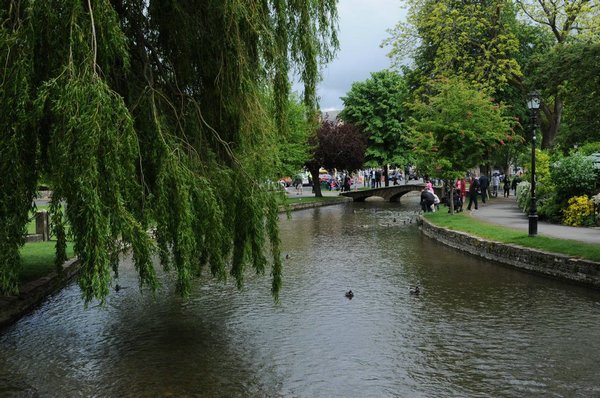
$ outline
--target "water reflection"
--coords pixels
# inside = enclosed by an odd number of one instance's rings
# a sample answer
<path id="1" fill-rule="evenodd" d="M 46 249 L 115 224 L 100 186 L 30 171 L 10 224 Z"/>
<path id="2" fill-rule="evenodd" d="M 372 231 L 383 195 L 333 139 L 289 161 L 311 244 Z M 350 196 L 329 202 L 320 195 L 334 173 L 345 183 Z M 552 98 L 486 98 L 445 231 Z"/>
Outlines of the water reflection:
<path id="1" fill-rule="evenodd" d="M 413 222 L 412 208 L 395 204 L 363 203 L 294 212 L 291 220 L 281 220 L 286 275 L 279 305 L 272 303 L 269 278 L 248 275 L 245 289 L 239 293 L 232 283 L 223 286 L 207 278 L 197 285 L 192 300 L 182 300 L 171 294 L 173 283 L 163 278 L 163 292 L 155 296 L 139 291 L 134 273 L 122 270 L 120 284 L 127 288 L 113 294 L 106 308 L 83 309 L 75 284 L 48 300 L 41 308 L 0 334 L 0 396 L 131 396 L 257 397 L 268 396 L 323 397 L 407 396 L 416 397 L 495 396 L 600 396 L 597 368 L 600 351 L 600 293 L 515 271 L 449 250 L 420 235 Z M 420 296 L 408 295 L 408 287 L 417 284 L 423 289 Z M 350 301 L 343 294 L 351 288 L 356 296 Z M 132 268 L 127 258 L 123 268 Z"/>

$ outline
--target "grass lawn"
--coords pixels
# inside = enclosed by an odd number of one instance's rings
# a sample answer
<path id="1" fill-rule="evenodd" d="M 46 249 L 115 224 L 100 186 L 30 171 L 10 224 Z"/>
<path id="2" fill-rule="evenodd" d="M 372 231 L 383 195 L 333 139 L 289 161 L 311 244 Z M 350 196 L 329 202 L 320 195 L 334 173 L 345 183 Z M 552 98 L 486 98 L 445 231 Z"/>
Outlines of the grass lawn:
<path id="1" fill-rule="evenodd" d="M 46 275 L 55 270 L 54 262 L 55 254 L 55 241 L 48 241 L 46 242 L 31 242 L 24 245 L 21 250 L 22 268 L 19 277 L 20 283 L 24 283 Z M 68 242 L 67 245 L 67 255 L 69 258 L 73 257 L 73 250 L 72 243 Z"/>
<path id="2" fill-rule="evenodd" d="M 458 213 L 451 215 L 443 211 L 432 213 L 425 213 L 425 218 L 435 225 L 458 231 L 462 231 L 471 235 L 495 241 L 533 248 L 549 252 L 564 254 L 600 262 L 600 245 L 597 245 L 575 241 L 544 236 L 529 237 L 526 232 L 492 224 L 486 222 L 472 217 L 464 213 Z"/>

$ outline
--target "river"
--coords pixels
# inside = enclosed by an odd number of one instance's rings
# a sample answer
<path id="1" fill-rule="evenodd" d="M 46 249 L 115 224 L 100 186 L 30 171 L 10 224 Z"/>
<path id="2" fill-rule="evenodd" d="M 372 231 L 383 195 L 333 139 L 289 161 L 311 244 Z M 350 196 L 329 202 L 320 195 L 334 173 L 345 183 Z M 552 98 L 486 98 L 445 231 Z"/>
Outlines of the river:
<path id="1" fill-rule="evenodd" d="M 244 289 L 239 292 L 231 280 L 226 285 L 202 276 L 189 301 L 174 296 L 172 278 L 162 276 L 163 286 L 156 296 L 139 290 L 130 260 L 124 258 L 119 283 L 124 288 L 111 294 L 105 307 L 83 307 L 78 286 L 73 283 L 16 323 L 0 331 L 0 397 L 442 397 L 600 397 L 600 292 L 517 271 L 457 252 L 422 236 L 414 223 L 414 214 L 410 205 L 365 202 L 294 212 L 290 221 L 282 217 L 281 235 L 286 261 L 280 304 L 274 303 L 270 294 L 270 277 L 248 273 Z M 415 296 L 408 293 L 411 285 L 420 285 L 422 294 Z M 356 294 L 352 300 L 343 295 L 350 288 Z"/>

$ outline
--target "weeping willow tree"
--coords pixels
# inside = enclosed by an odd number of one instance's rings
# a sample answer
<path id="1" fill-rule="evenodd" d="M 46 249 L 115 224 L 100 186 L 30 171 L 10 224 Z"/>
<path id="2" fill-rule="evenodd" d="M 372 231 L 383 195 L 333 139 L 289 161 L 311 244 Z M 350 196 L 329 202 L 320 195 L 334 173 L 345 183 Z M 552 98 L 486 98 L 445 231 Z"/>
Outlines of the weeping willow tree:
<path id="1" fill-rule="evenodd" d="M 0 116 L 2 136 L 0 143 L 0 291 L 12 293 L 18 290 L 19 250 L 24 242 L 25 228 L 37 184 L 42 177 L 53 189 L 50 210 L 57 242 L 57 264 L 65 260 L 66 223 L 83 266 L 79 280 L 84 300 L 105 299 L 118 269 L 118 257 L 125 247 L 131 252 L 141 285 L 156 289 L 158 282 L 152 259 L 156 252 L 164 269 L 176 273 L 178 289 L 184 296 L 190 293 L 192 279 L 206 268 L 221 281 L 230 275 L 241 287 L 246 267 L 261 273 L 271 266 L 272 292 L 276 298 L 281 285 L 282 268 L 278 236 L 276 198 L 263 183 L 275 175 L 273 156 L 268 150 L 286 128 L 286 105 L 290 88 L 288 76 L 295 71 L 305 84 L 304 101 L 309 110 L 316 107 L 315 93 L 320 64 L 330 60 L 336 47 L 336 0 L 0 0 Z M 265 109 L 264 92 L 274 93 L 275 113 Z"/>

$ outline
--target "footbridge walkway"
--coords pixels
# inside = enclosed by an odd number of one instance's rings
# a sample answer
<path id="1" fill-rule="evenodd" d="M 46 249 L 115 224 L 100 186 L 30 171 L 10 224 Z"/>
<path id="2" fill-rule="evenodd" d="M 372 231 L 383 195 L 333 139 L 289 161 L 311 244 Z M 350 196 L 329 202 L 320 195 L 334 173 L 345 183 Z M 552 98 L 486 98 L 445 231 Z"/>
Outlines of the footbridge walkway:
<path id="1" fill-rule="evenodd" d="M 409 192 L 420 191 L 425 187 L 425 184 L 415 184 L 397 185 L 385 187 L 340 193 L 341 196 L 345 196 L 351 198 L 356 202 L 361 202 L 368 198 L 373 196 L 380 197 L 387 201 L 394 202 L 398 202 L 402 196 Z M 434 187 L 434 192 L 440 199 L 443 197 L 442 192 L 442 186 L 438 187 Z"/>

